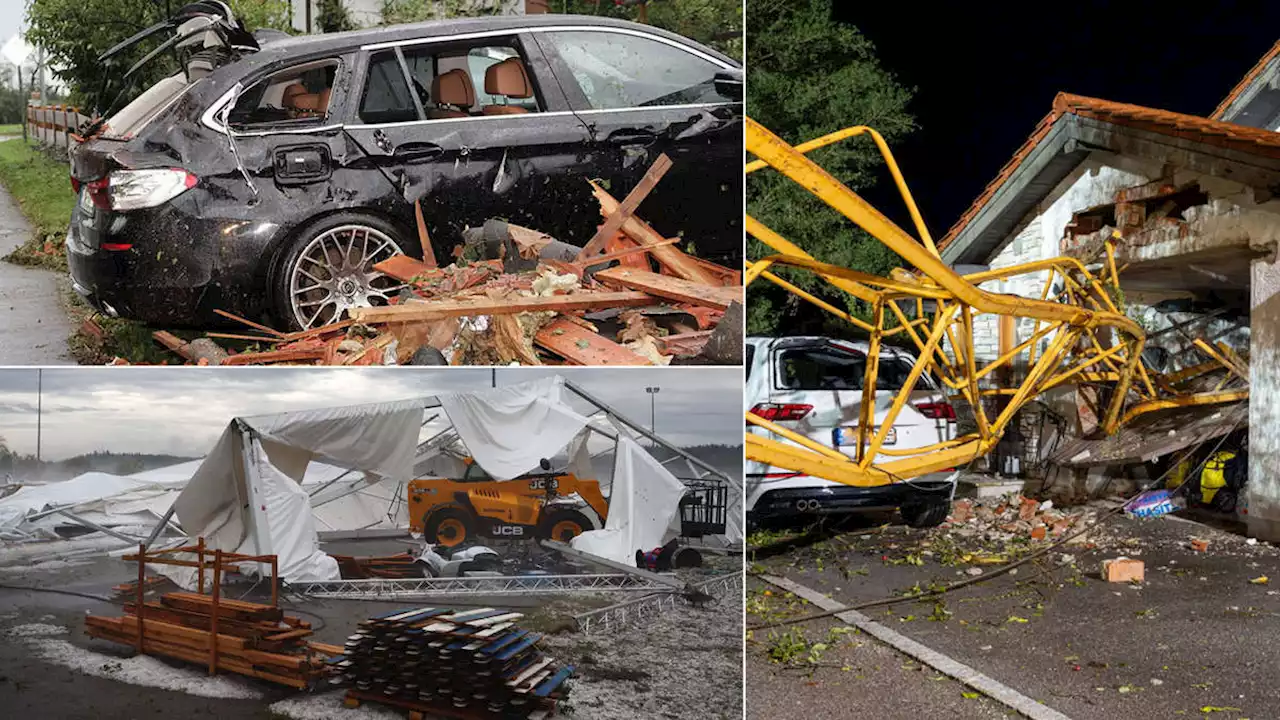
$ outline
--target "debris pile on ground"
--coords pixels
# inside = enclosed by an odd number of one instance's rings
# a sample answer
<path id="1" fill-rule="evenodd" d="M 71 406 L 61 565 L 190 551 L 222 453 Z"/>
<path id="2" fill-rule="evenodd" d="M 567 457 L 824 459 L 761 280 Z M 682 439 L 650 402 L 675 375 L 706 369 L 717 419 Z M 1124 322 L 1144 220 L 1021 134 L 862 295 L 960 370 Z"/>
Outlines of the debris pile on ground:
<path id="1" fill-rule="evenodd" d="M 1034 541 L 1057 540 L 1076 528 L 1093 523 L 1099 514 L 1098 509 L 1090 507 L 1068 511 L 1054 507 L 1051 501 L 1040 501 L 1015 494 L 993 498 L 981 499 L 959 499 L 953 503 L 951 515 L 942 527 L 949 530 L 948 534 L 960 538 L 969 538 L 990 542 L 1008 542 L 1018 537 Z"/>
<path id="2" fill-rule="evenodd" d="M 297 688 L 307 688 L 325 675 L 327 658 L 340 652 L 340 648 L 307 642 L 312 632 L 309 622 L 285 615 L 279 607 L 187 592 L 173 592 L 162 595 L 158 602 L 145 601 L 140 613 L 137 602 L 126 603 L 123 617 L 85 616 L 86 635 L 140 648 L 144 653 L 169 657 Z M 216 632 L 216 646 L 211 642 Z"/>
<path id="3" fill-rule="evenodd" d="M 344 656 L 334 661 L 334 682 L 348 685 L 346 704 L 355 708 L 364 700 L 410 710 L 410 719 L 439 715 L 468 718 L 545 718 L 555 713 L 558 700 L 567 694 L 566 680 L 573 674 L 573 666 L 560 667 L 536 647 L 541 635 L 515 626 L 522 614 L 491 608 L 462 611 L 430 607 L 392 612 L 360 622 L 360 630 L 347 639 Z"/>
<path id="4" fill-rule="evenodd" d="M 597 232 L 581 249 L 534 230 L 496 220 L 464 233 L 464 243 L 455 247 L 453 263 L 441 268 L 430 251 L 422 261 L 401 254 L 376 264 L 373 269 L 404 284 L 386 306 L 349 308 L 346 319 L 328 318 L 305 331 L 286 333 L 223 312 L 254 330 L 238 334 L 216 333 L 187 342 L 167 332 L 154 333 L 155 340 L 193 364 L 224 365 L 310 364 L 317 365 L 530 365 L 553 364 L 594 365 L 736 364 L 740 362 L 743 289 L 741 272 L 687 254 L 633 213 L 672 163 L 664 154 L 621 203 L 592 182 L 604 219 Z M 215 342 L 216 337 L 261 345 L 233 354 Z M 419 234 L 423 249 L 432 245 L 419 216 Z"/>

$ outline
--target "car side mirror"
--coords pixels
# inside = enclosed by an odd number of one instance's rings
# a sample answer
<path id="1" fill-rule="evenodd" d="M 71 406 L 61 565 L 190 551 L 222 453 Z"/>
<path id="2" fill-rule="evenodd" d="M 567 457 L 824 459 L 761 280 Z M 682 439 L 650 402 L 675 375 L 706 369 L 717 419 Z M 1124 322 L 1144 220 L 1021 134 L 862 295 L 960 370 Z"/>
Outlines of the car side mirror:
<path id="1" fill-rule="evenodd" d="M 715 88 L 718 94 L 732 101 L 738 102 L 742 101 L 744 96 L 743 87 L 744 83 L 743 72 L 739 69 L 722 69 L 715 74 L 714 81 Z"/>
<path id="2" fill-rule="evenodd" d="M 542 470 L 547 471 L 551 471 L 551 464 L 549 459 L 544 458 L 540 460 L 539 464 Z"/>

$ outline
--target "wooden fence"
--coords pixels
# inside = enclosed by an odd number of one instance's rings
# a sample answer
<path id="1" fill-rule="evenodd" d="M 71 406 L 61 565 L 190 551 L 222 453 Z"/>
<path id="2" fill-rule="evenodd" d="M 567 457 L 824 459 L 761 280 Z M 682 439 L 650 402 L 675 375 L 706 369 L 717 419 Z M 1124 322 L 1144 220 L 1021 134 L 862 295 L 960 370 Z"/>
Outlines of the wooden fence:
<path id="1" fill-rule="evenodd" d="M 78 108 L 66 105 L 47 105 L 43 106 L 29 105 L 27 109 L 27 123 L 28 137 L 43 146 L 67 149 L 73 141 L 71 136 L 79 126 L 91 118 L 80 113 Z"/>

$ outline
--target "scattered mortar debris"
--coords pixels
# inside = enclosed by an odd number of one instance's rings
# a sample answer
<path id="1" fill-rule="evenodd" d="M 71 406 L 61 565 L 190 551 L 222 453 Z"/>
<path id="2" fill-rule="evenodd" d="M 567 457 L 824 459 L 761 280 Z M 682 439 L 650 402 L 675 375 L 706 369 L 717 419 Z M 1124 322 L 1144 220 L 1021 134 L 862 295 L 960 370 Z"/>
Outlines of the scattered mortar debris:
<path id="1" fill-rule="evenodd" d="M 430 250 L 422 261 L 401 254 L 374 265 L 375 270 L 404 284 L 387 306 L 350 308 L 347 319 L 334 316 L 306 330 L 286 333 L 220 310 L 218 314 L 249 328 L 239 333 L 214 332 L 188 342 L 165 330 L 153 333 L 154 340 L 194 365 L 533 365 L 550 364 L 595 365 L 740 364 L 741 358 L 742 272 L 686 254 L 677 246 L 681 238 L 664 238 L 633 213 L 672 163 L 664 154 L 621 203 L 596 183 L 591 183 L 604 219 L 596 234 L 580 249 L 537 231 L 495 219 L 463 232 L 464 242 L 454 247 L 454 262 L 441 268 Z M 422 248 L 433 247 L 420 217 L 418 227 Z M 243 350 L 231 351 L 218 340 L 231 340 Z M 131 364 L 127 358 L 116 358 L 108 364 Z"/>
<path id="2" fill-rule="evenodd" d="M 482 608 L 463 611 L 427 607 L 387 613 L 361 622 L 359 631 L 347 638 L 344 655 L 330 663 L 336 673 L 330 682 L 349 686 L 344 704 L 354 708 L 367 701 L 407 709 L 411 720 L 437 715 L 462 718 L 543 718 L 555 714 L 557 702 L 567 696 L 566 680 L 573 674 L 573 666 L 559 666 L 536 647 L 543 635 L 517 627 L 516 622 L 524 615 L 495 608 Z"/>

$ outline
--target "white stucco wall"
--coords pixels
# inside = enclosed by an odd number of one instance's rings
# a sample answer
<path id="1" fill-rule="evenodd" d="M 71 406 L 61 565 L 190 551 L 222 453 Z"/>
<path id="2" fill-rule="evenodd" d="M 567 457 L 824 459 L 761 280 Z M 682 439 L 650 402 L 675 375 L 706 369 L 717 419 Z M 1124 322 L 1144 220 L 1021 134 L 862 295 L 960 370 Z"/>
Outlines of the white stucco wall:
<path id="1" fill-rule="evenodd" d="M 1113 202 L 1116 190 L 1149 182 L 1150 178 L 1135 173 L 1088 160 L 1062 182 L 1023 224 L 1022 229 L 1007 242 L 988 262 L 992 270 L 1059 256 L 1061 239 L 1074 213 L 1092 207 Z M 999 356 L 999 319 L 992 316 L 981 316 L 975 319 L 974 343 L 979 364 Z M 1047 273 L 1042 272 L 984 284 L 980 287 L 992 292 L 1039 298 Z M 1032 336 L 1034 322 L 1025 318 L 1019 322 L 1015 344 Z"/>

